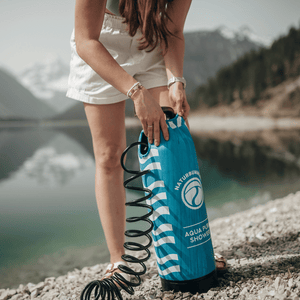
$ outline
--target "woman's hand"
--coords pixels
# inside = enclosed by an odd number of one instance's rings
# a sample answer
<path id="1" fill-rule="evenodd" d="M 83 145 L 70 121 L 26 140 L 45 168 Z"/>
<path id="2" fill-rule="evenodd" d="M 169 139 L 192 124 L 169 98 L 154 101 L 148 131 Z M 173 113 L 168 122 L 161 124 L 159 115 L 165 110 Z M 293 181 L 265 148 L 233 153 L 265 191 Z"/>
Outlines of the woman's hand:
<path id="1" fill-rule="evenodd" d="M 176 82 L 170 86 L 169 92 L 169 96 L 170 102 L 175 113 L 179 114 L 178 115 L 183 117 L 186 122 L 190 109 L 190 107 L 187 101 L 185 91 L 181 82 Z"/>
<path id="2" fill-rule="evenodd" d="M 161 129 L 165 140 L 169 140 L 169 135 L 168 130 L 165 119 L 165 116 L 160 106 L 152 96 L 147 89 L 143 88 L 138 90 L 132 95 L 131 99 L 133 100 L 136 114 L 140 120 L 145 134 L 148 138 L 150 144 L 152 144 L 154 139 L 155 144 L 157 147 L 160 143 L 160 129 Z"/>

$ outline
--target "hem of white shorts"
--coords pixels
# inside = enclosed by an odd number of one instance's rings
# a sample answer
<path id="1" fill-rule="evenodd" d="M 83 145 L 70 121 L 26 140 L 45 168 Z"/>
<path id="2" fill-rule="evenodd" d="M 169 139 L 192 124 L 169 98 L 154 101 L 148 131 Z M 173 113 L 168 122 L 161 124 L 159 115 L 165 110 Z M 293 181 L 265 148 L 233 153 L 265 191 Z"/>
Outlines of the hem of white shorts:
<path id="1" fill-rule="evenodd" d="M 127 99 L 127 97 L 126 96 L 122 94 L 114 97 L 104 98 L 100 98 L 91 96 L 84 93 L 74 88 L 69 87 L 67 91 L 66 96 L 69 98 L 87 103 L 94 104 L 111 104 L 121 102 Z M 147 82 L 142 82 L 142 85 L 147 89 L 149 89 L 157 87 L 167 86 L 167 78 L 159 78 L 161 77 L 154 79 L 146 81 Z"/>
<path id="2" fill-rule="evenodd" d="M 85 94 L 74 88 L 68 88 L 66 95 L 69 98 L 87 103 L 94 104 L 111 104 L 121 102 L 127 99 L 127 97 L 126 96 L 122 94 L 114 97 L 105 98 L 101 98 L 95 97 Z"/>

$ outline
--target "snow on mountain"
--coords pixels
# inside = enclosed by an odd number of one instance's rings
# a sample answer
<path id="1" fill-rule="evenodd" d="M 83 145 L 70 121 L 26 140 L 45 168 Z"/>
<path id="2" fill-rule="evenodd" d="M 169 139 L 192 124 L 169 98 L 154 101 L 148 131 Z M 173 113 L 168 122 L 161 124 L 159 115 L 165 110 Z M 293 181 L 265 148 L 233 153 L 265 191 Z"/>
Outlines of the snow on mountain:
<path id="1" fill-rule="evenodd" d="M 66 92 L 67 88 L 67 84 L 69 69 L 69 67 L 64 64 L 58 56 L 48 56 L 44 61 L 40 62 L 36 62 L 30 65 L 18 75 L 20 81 L 24 85 L 37 97 L 45 99 L 48 99 L 53 97 L 56 91 L 61 92 Z"/>
<path id="2" fill-rule="evenodd" d="M 235 30 L 231 29 L 225 26 L 221 26 L 216 29 L 226 38 L 232 40 L 237 40 L 241 41 L 245 39 L 247 39 L 258 44 L 262 46 L 267 47 L 271 45 L 272 41 L 270 38 L 264 37 L 257 35 L 248 25 L 244 25 Z"/>
<path id="3" fill-rule="evenodd" d="M 43 62 L 35 62 L 30 65 L 19 74 L 17 76 L 19 81 L 36 96 L 36 97 L 45 101 L 53 107 L 58 112 L 62 112 L 74 105 L 74 100 L 69 99 L 65 97 L 67 89 L 67 85 L 69 72 L 69 67 L 56 55 L 47 56 Z"/>

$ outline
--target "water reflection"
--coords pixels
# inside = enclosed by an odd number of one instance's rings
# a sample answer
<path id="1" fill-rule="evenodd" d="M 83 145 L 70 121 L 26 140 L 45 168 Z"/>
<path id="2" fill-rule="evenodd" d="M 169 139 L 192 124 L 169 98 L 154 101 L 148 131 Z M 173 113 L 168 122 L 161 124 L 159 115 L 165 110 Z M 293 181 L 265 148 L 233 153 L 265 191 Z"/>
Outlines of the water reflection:
<path id="1" fill-rule="evenodd" d="M 244 184 L 257 184 L 268 181 L 282 181 L 294 180 L 298 178 L 300 173 L 300 130 L 284 131 L 262 131 L 241 133 L 237 132 L 226 132 L 204 133 L 199 136 L 194 136 L 194 140 L 198 157 L 206 159 L 212 164 L 217 166 L 222 173 L 236 179 Z"/>
<path id="2" fill-rule="evenodd" d="M 58 276 L 72 269 L 95 264 L 108 259 L 108 253 L 100 223 L 94 195 L 94 174 L 95 170 L 91 137 L 89 128 L 84 126 L 55 129 L 36 128 L 28 129 L 0 129 L 0 288 L 11 287 L 20 283 L 37 282 L 48 276 Z M 300 154 L 300 131 L 267 131 L 248 133 L 231 133 L 225 132 L 205 133 L 193 136 L 199 161 L 208 212 L 210 220 L 254 206 L 299 190 Z M 130 151 L 127 156 L 127 168 L 139 169 L 137 151 Z M 127 132 L 127 145 L 138 140 L 140 128 L 129 128 Z M 127 194 L 129 199 L 135 195 Z"/>
<path id="3" fill-rule="evenodd" d="M 18 170 L 21 165 L 29 158 L 32 156 L 35 151 L 41 147 L 56 135 L 53 131 L 41 130 L 37 128 L 35 129 L 10 129 L 0 130 L 0 180 L 8 178 L 11 173 Z"/>
<path id="4" fill-rule="evenodd" d="M 90 158 L 82 155 L 76 155 L 70 152 L 59 154 L 55 148 L 49 146 L 37 150 L 31 158 L 26 161 L 20 169 L 20 171 L 25 173 L 28 178 L 35 178 L 39 184 L 48 184 L 46 185 L 57 184 L 64 185 L 70 182 L 70 181 L 74 176 L 93 164 Z"/>

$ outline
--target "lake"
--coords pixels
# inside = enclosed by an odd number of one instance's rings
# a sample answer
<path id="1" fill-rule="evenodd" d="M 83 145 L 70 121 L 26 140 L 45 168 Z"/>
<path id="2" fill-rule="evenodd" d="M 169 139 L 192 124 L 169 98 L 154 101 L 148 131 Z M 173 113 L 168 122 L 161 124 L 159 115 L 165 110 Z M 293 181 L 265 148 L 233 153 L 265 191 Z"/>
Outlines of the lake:
<path id="1" fill-rule="evenodd" d="M 109 256 L 97 210 L 94 192 L 94 177 L 95 169 L 90 132 L 88 126 L 68 126 L 46 127 L 48 126 L 0 128 L 0 288 L 16 287 L 21 283 L 25 284 L 29 282 L 37 283 L 46 277 L 64 275 L 70 270 L 109 261 Z M 199 163 L 209 220 L 228 215 L 289 194 L 300 190 L 300 130 L 289 130 L 281 131 L 267 130 L 247 133 L 229 132 L 200 133 L 193 136 Z M 127 132 L 127 145 L 136 141 L 140 131 L 140 127 L 128 127 Z M 132 168 L 139 169 L 136 152 L 132 151 L 127 158 L 127 165 Z M 128 200 L 138 197 L 135 193 L 127 193 Z M 129 217 L 137 213 L 129 209 L 126 210 Z"/>

